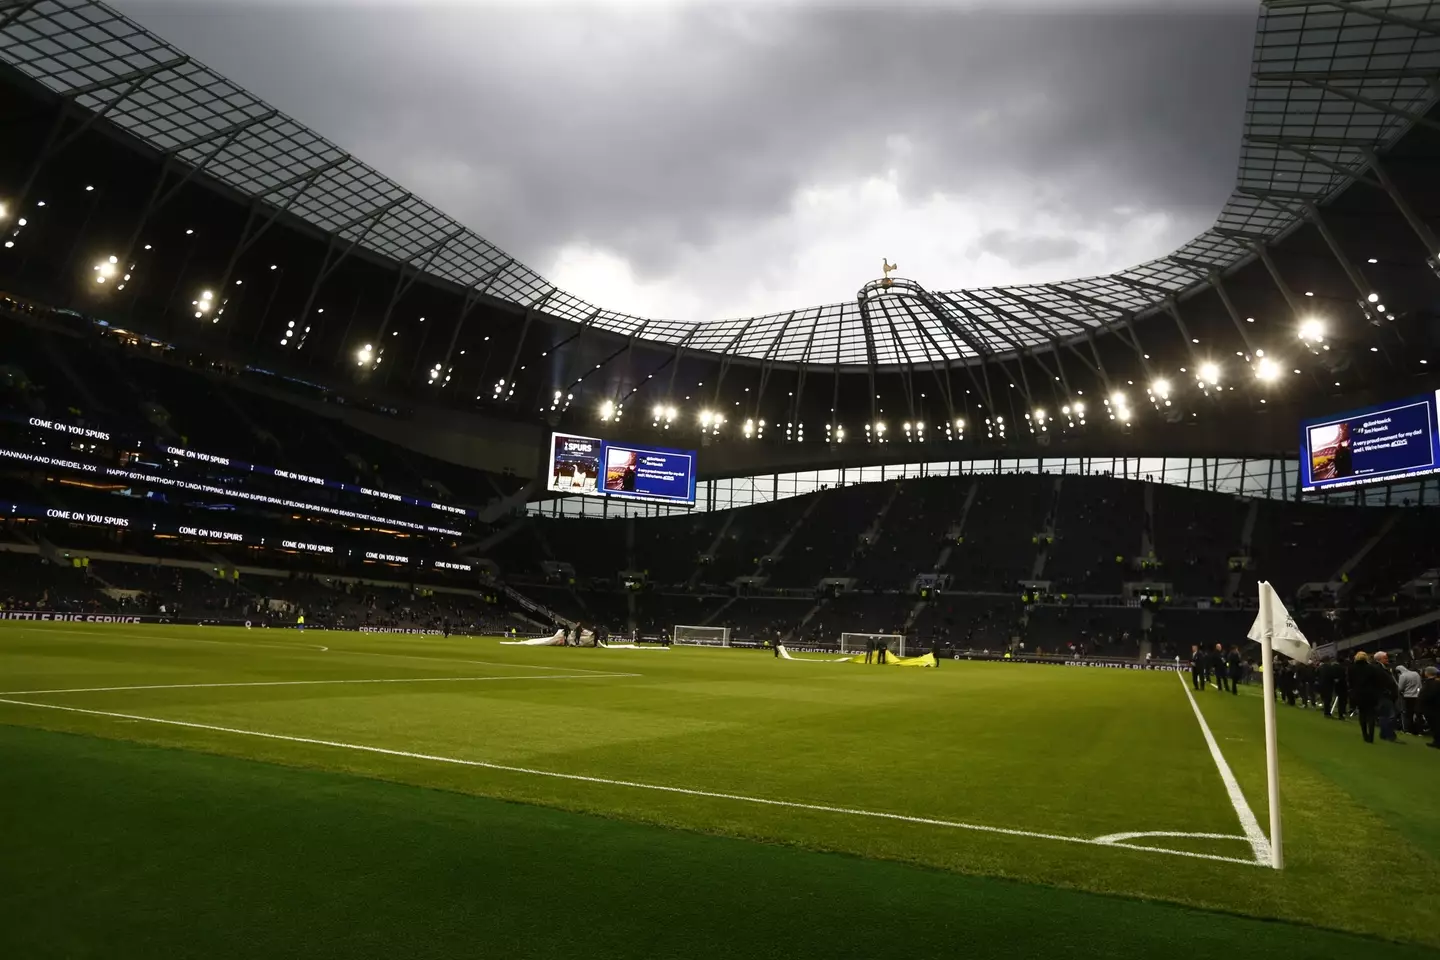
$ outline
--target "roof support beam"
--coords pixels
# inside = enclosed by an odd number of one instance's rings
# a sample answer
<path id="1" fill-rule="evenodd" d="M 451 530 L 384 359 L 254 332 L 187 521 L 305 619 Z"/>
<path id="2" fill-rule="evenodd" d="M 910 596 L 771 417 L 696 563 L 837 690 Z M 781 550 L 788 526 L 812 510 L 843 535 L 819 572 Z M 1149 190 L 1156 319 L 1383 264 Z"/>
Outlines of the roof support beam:
<path id="1" fill-rule="evenodd" d="M 1302 313 L 1302 305 L 1293 291 L 1278 270 L 1268 250 L 1263 244 L 1253 243 L 1248 246 L 1261 261 L 1287 303 L 1294 318 L 1298 321 Z"/>
<path id="2" fill-rule="evenodd" d="M 205 133 L 171 147 L 166 152 L 167 156 L 176 156 L 191 149 L 218 140 L 232 139 L 240 133 L 252 127 L 266 123 L 277 116 L 279 111 L 272 109 L 223 128 Z"/>
<path id="3" fill-rule="evenodd" d="M 755 317 L 747 318 L 735 335 L 728 342 L 722 355 L 711 406 L 718 406 L 720 399 L 720 394 L 724 379 L 728 372 L 732 363 L 736 346 L 742 339 L 754 321 Z"/>
<path id="4" fill-rule="evenodd" d="M 1422 114 L 1400 108 L 1388 103 L 1320 81 L 1305 81 L 1310 86 L 1377 111 L 1410 121 L 1420 126 L 1440 130 L 1440 122 L 1432 120 Z"/>
<path id="5" fill-rule="evenodd" d="M 145 81 L 158 74 L 188 64 L 192 58 L 185 56 L 180 56 L 167 61 L 154 64 L 103 80 L 75 87 L 62 92 L 60 96 L 73 101 L 79 97 L 124 84 L 128 84 L 127 90 L 107 106 L 106 110 L 127 97 Z"/>
<path id="6" fill-rule="evenodd" d="M 410 195 L 407 194 L 371 211 L 332 233 L 318 272 L 308 294 L 307 299 L 297 321 L 297 325 L 303 326 L 308 320 L 320 287 L 348 258 L 354 250 L 388 211 Z M 283 210 L 288 208 L 306 190 L 302 189 L 287 201 L 284 207 L 275 209 L 265 222 L 252 236 L 238 244 L 226 272 L 226 281 L 242 253 L 256 242 Z M 331 262 L 337 242 L 340 238 L 339 233 L 356 225 L 364 220 L 368 220 L 365 230 L 357 237 Z M 314 176 L 306 182 L 305 189 L 312 185 L 321 172 L 314 172 Z M 252 206 L 251 217 L 259 210 L 258 198 Z M 345 345 L 341 344 L 339 349 L 343 353 Z"/>
<path id="7" fill-rule="evenodd" d="M 63 93 L 55 119 L 14 200 L 14 209 L 24 211 L 30 193 L 46 163 L 75 141 L 152 77 L 159 73 L 189 63 L 189 57 L 179 57 L 100 82 L 77 87 Z M 99 111 L 87 111 L 88 115 L 71 131 L 62 137 L 67 120 L 74 114 L 84 109 L 75 102 L 77 97 L 102 90 L 121 83 L 129 84 L 124 90 L 109 101 Z M 5 26 L 28 8 L 22 5 L 16 14 L 0 25 Z"/>
<path id="8" fill-rule="evenodd" d="M 955 410 L 952 390 L 949 379 L 950 375 L 951 361 L 930 330 L 928 325 L 917 322 L 917 327 L 921 336 L 928 342 L 935 354 L 943 359 L 944 377 L 941 376 L 941 367 L 933 362 L 930 366 L 932 375 L 936 381 L 946 405 L 948 421 L 952 426 L 955 419 Z"/>
<path id="9" fill-rule="evenodd" d="M 668 385 L 666 399 L 671 401 L 675 393 L 675 385 L 679 370 L 680 363 L 683 358 L 686 348 L 690 340 L 699 329 L 698 325 L 691 328 L 690 332 L 676 344 L 674 360 Z"/>
<path id="10" fill-rule="evenodd" d="M 504 383 L 507 388 L 505 392 L 506 396 L 514 389 L 514 374 L 534 317 L 554 295 L 558 292 L 558 288 L 551 286 L 542 297 L 526 309 L 520 334 L 508 365 Z"/>
<path id="11" fill-rule="evenodd" d="M 1252 354 L 1256 351 L 1255 345 L 1251 339 L 1246 325 L 1242 320 L 1218 272 L 1212 272 L 1209 276 L 1209 281 L 1220 299 L 1246 347 L 1247 352 Z"/>
<path id="12" fill-rule="evenodd" d="M 1075 291 L 1071 291 L 1057 285 L 1046 284 L 1043 288 L 1075 301 L 1088 309 L 1091 314 L 1106 331 L 1117 336 L 1120 340 L 1131 348 L 1147 378 L 1153 375 L 1143 348 L 1139 342 L 1128 314 L 1115 306 Z M 1099 311 L 1114 311 L 1122 314 L 1120 322 L 1117 326 L 1104 317 Z"/>
<path id="13" fill-rule="evenodd" d="M 752 414 L 757 419 L 760 415 L 760 408 L 770 377 L 773 372 L 775 364 L 771 357 L 776 347 L 784 340 L 785 336 L 795 317 L 797 311 L 792 310 L 788 315 L 780 331 L 767 348 L 761 362 L 758 387 Z M 811 327 L 813 337 L 814 322 Z"/>
<path id="14" fill-rule="evenodd" d="M 305 184 L 307 189 L 323 174 L 353 159 L 347 154 L 319 165 L 279 183 L 273 185 L 251 195 L 253 199 L 258 200 L 298 184 Z"/>
<path id="15" fill-rule="evenodd" d="M 19 20 L 19 18 L 36 4 L 39 0 L 0 0 L 0 31 L 3 31 Z"/>
<path id="16" fill-rule="evenodd" d="M 1379 158 L 1373 150 L 1365 148 L 1364 153 L 1380 184 L 1420 240 L 1426 251 L 1426 259 L 1432 270 L 1440 274 L 1440 241 L 1425 221 L 1419 217 L 1400 190 Z"/>
<path id="17" fill-rule="evenodd" d="M 1313 202 L 1305 204 L 1305 211 L 1309 218 L 1315 225 L 1335 258 L 1355 288 L 1363 310 L 1366 297 L 1374 290 L 1361 271 L 1341 248 L 1337 239 L 1332 232 L 1317 206 Z"/>
<path id="18" fill-rule="evenodd" d="M 677 362 L 681 355 L 683 346 L 694 333 L 694 329 L 675 345 L 676 349 L 670 352 L 666 359 L 653 369 L 651 373 L 647 375 L 645 380 L 637 381 L 635 385 L 620 398 L 617 407 L 622 407 L 644 386 L 653 380 L 654 376 Z"/>
<path id="19" fill-rule="evenodd" d="M 269 113 L 191 141 L 167 152 L 165 166 L 171 168 L 184 162 L 186 169 L 183 175 L 165 194 L 160 200 L 157 206 L 164 206 L 193 178 L 204 171 L 214 159 L 228 149 L 243 131 L 276 116 L 277 110 Z M 213 149 L 204 155 L 198 163 L 184 161 L 178 156 L 181 151 L 190 149 L 212 141 L 218 141 Z"/>
<path id="20" fill-rule="evenodd" d="M 1252 77 L 1256 82 L 1277 83 L 1303 82 L 1310 80 L 1328 80 L 1349 81 L 1414 79 L 1429 80 L 1437 74 L 1433 68 L 1371 68 L 1363 69 L 1324 71 L 1277 71 L 1267 70 L 1253 73 Z"/>
<path id="21" fill-rule="evenodd" d="M 1008 381 L 1013 388 L 1015 379 L 1020 379 L 1020 388 L 1025 398 L 1027 406 L 1033 407 L 1034 401 L 1024 369 L 1023 361 L 1020 365 L 1020 377 L 1016 378 L 1013 372 L 1002 357 L 996 355 L 992 355 L 1007 375 Z M 946 299 L 968 320 L 975 326 L 984 326 L 994 334 L 994 330 L 950 294 L 945 294 Z"/>
<path id="22" fill-rule="evenodd" d="M 1243 134 L 1244 141 L 1262 145 L 1297 145 L 1359 150 L 1374 144 L 1373 138 L 1353 138 L 1341 137 L 1251 134 Z"/>
<path id="23" fill-rule="evenodd" d="M 1045 314 L 1075 327 L 1079 336 L 1090 337 L 1092 330 L 1089 326 L 1037 302 L 1031 300 L 1007 288 L 995 288 L 999 293 L 1012 302 L 1036 314 Z M 1055 337 L 1053 333 L 1047 333 L 1058 354 L 1059 349 L 1062 345 L 1094 372 L 1099 374 L 1103 371 L 1073 345 L 1073 340 L 1062 341 Z M 1016 320 L 1022 319 L 1006 310 L 1006 314 Z M 1038 332 L 1044 332 L 1042 328 L 1030 326 Z"/>
<path id="24" fill-rule="evenodd" d="M 482 298 L 494 276 L 511 261 L 507 261 L 488 272 L 468 288 L 462 300 L 461 308 L 451 335 L 442 364 L 443 369 L 449 370 L 459 337 L 467 319 Z M 483 288 L 480 283 L 486 284 Z"/>
<path id="25" fill-rule="evenodd" d="M 1388 24 L 1407 28 L 1418 32 L 1440 37 L 1440 28 L 1433 23 L 1420 21 L 1390 13 L 1384 10 L 1365 7 L 1348 0 L 1321 0 L 1330 6 L 1359 16 L 1366 17 Z M 1271 2 L 1272 7 L 1277 5 Z"/>
<path id="26" fill-rule="evenodd" d="M 1347 167 L 1290 143 L 1274 144 L 1281 149 L 1314 163 L 1322 166 L 1352 181 L 1361 182 L 1380 188 L 1380 183 L 1365 176 L 1362 170 Z"/>
<path id="27" fill-rule="evenodd" d="M 989 387 L 988 374 L 988 360 L 990 356 L 989 350 L 973 339 L 965 329 L 946 313 L 941 304 L 927 296 L 923 301 L 941 321 L 945 328 L 971 347 L 980 363 L 981 378 L 976 377 L 974 364 L 968 363 L 964 364 L 964 368 L 985 407 L 993 411 L 996 407 Z M 950 297 L 942 292 L 939 297 L 948 301 Z"/>

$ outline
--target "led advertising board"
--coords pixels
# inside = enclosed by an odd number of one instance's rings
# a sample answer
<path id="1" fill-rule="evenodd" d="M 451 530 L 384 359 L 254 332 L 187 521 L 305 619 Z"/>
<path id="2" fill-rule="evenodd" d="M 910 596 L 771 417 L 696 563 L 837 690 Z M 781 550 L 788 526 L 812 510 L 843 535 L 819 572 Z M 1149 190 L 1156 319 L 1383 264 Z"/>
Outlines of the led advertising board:
<path id="1" fill-rule="evenodd" d="M 1307 420 L 1301 424 L 1301 493 L 1316 493 L 1361 485 L 1409 479 L 1439 472 L 1440 437 L 1437 433 L 1440 392 L 1327 417 Z"/>
<path id="2" fill-rule="evenodd" d="M 552 435 L 548 468 L 547 487 L 553 492 L 644 500 L 694 506 L 696 485 L 696 453 L 690 451 L 556 433 Z"/>

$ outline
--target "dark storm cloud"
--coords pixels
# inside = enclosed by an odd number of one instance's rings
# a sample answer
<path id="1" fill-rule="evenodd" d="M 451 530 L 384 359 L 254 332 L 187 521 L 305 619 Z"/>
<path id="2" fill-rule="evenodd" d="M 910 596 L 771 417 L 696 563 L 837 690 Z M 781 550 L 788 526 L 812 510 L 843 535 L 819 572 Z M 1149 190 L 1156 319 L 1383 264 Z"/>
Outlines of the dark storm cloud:
<path id="1" fill-rule="evenodd" d="M 946 6 L 707 5 L 599 7 L 531 4 L 256 5 L 235 0 L 121 0 L 122 10 L 441 206 L 522 259 L 544 270 L 563 246 L 588 245 L 614 253 L 642 280 L 664 277 L 724 239 L 787 216 L 800 190 L 889 174 L 902 202 L 920 204 L 937 195 L 986 202 L 998 197 L 1032 196 L 1037 210 L 1015 209 L 1016 223 L 969 225 L 994 241 L 990 254 L 1018 265 L 1054 261 L 1066 252 L 1051 228 L 1035 230 L 1024 220 L 1039 212 L 1098 231 L 1121 230 L 1137 210 L 1165 214 L 1176 244 L 1208 224 L 1232 186 L 1255 16 L 1255 5 L 1221 0 L 1083 9 L 1073 5 Z"/>

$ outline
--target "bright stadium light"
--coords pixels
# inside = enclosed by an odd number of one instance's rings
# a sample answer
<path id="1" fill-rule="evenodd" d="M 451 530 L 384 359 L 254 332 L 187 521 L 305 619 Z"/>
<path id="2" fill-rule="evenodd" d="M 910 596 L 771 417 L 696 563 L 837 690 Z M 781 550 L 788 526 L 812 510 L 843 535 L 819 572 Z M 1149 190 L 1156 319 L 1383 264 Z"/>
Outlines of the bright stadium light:
<path id="1" fill-rule="evenodd" d="M 1202 384 L 1209 384 L 1214 385 L 1219 383 L 1220 371 L 1218 364 L 1211 362 L 1206 362 L 1201 365 L 1199 371 L 1199 379 Z"/>
<path id="2" fill-rule="evenodd" d="M 1324 324 L 1317 318 L 1311 317 L 1302 321 L 1298 332 L 1299 338 L 1305 341 L 1318 343 L 1324 340 Z"/>
<path id="3" fill-rule="evenodd" d="M 699 417 L 702 427 L 708 427 L 715 421 L 715 414 L 708 410 L 702 410 Z"/>
<path id="4" fill-rule="evenodd" d="M 1367 295 L 1367 301 L 1371 303 L 1378 303 L 1380 298 L 1378 293 L 1372 292 Z"/>
<path id="5" fill-rule="evenodd" d="M 1271 382 L 1275 380 L 1279 377 L 1280 371 L 1277 365 L 1269 358 L 1261 358 L 1255 368 L 1255 374 L 1258 379 L 1263 382 Z"/>
<path id="6" fill-rule="evenodd" d="M 366 343 L 361 349 L 357 351 L 357 357 L 358 365 L 362 367 L 369 365 L 373 358 L 373 348 L 372 344 Z M 497 385 L 497 393 L 500 391 Z"/>
<path id="7" fill-rule="evenodd" d="M 607 399 L 601 404 L 599 414 L 601 421 L 609 421 L 614 415 L 615 407 L 613 401 Z"/>
<path id="8" fill-rule="evenodd" d="M 95 281 L 102 284 L 111 279 L 119 272 L 118 263 L 118 257 L 111 255 L 95 264 L 94 268 L 95 274 Z"/>
<path id="9" fill-rule="evenodd" d="M 1170 383 L 1165 379 L 1161 378 L 1154 381 L 1151 387 L 1151 392 L 1156 396 L 1162 399 L 1168 399 L 1170 392 Z"/>

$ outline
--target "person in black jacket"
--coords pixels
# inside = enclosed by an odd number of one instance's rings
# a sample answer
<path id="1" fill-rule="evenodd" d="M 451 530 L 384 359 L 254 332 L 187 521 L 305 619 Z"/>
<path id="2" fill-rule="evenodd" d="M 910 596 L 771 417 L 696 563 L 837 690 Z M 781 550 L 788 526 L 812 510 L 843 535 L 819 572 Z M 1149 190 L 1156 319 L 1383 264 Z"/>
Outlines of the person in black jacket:
<path id="1" fill-rule="evenodd" d="M 1330 659 L 1326 657 L 1319 665 L 1316 670 L 1317 685 L 1322 702 L 1324 716 L 1330 719 L 1335 696 L 1337 665 Z"/>
<path id="2" fill-rule="evenodd" d="M 1296 663 L 1297 682 L 1301 701 L 1306 708 L 1311 708 L 1315 706 L 1317 682 L 1315 665 L 1307 661 Z"/>
<path id="3" fill-rule="evenodd" d="M 1193 690 L 1202 690 L 1205 686 L 1205 664 L 1206 656 L 1200 649 L 1198 645 L 1192 645 L 1192 652 L 1190 656 L 1190 668 Z"/>
<path id="4" fill-rule="evenodd" d="M 1209 656 L 1211 671 L 1215 675 L 1219 691 L 1223 693 L 1226 689 L 1226 683 L 1228 672 L 1222 644 L 1217 643 Z"/>
<path id="5" fill-rule="evenodd" d="M 1346 720 L 1352 710 L 1353 701 L 1349 698 L 1349 686 L 1348 673 L 1342 664 L 1337 660 L 1335 666 L 1335 710 L 1334 714 L 1338 720 Z"/>
<path id="6" fill-rule="evenodd" d="M 1376 682 L 1379 693 L 1376 703 L 1376 713 L 1381 739 L 1390 742 L 1398 742 L 1395 727 L 1395 723 L 1399 710 L 1400 690 L 1389 663 L 1388 653 L 1380 650 L 1371 661 L 1371 666 L 1377 677 Z"/>
<path id="7" fill-rule="evenodd" d="M 1232 647 L 1226 659 L 1230 680 L 1232 694 L 1238 694 L 1238 682 L 1241 678 L 1243 673 L 1243 664 L 1238 645 Z"/>
<path id="8" fill-rule="evenodd" d="M 1440 673 L 1435 666 L 1427 666 L 1423 672 L 1423 680 L 1418 701 L 1418 710 L 1426 718 L 1433 739 L 1427 746 L 1440 749 Z"/>
<path id="9" fill-rule="evenodd" d="M 1348 671 L 1348 687 L 1350 699 L 1358 714 L 1363 740 L 1368 743 L 1374 742 L 1377 705 L 1381 694 L 1381 679 L 1379 673 L 1374 668 L 1365 652 L 1361 651 L 1357 653 Z"/>

